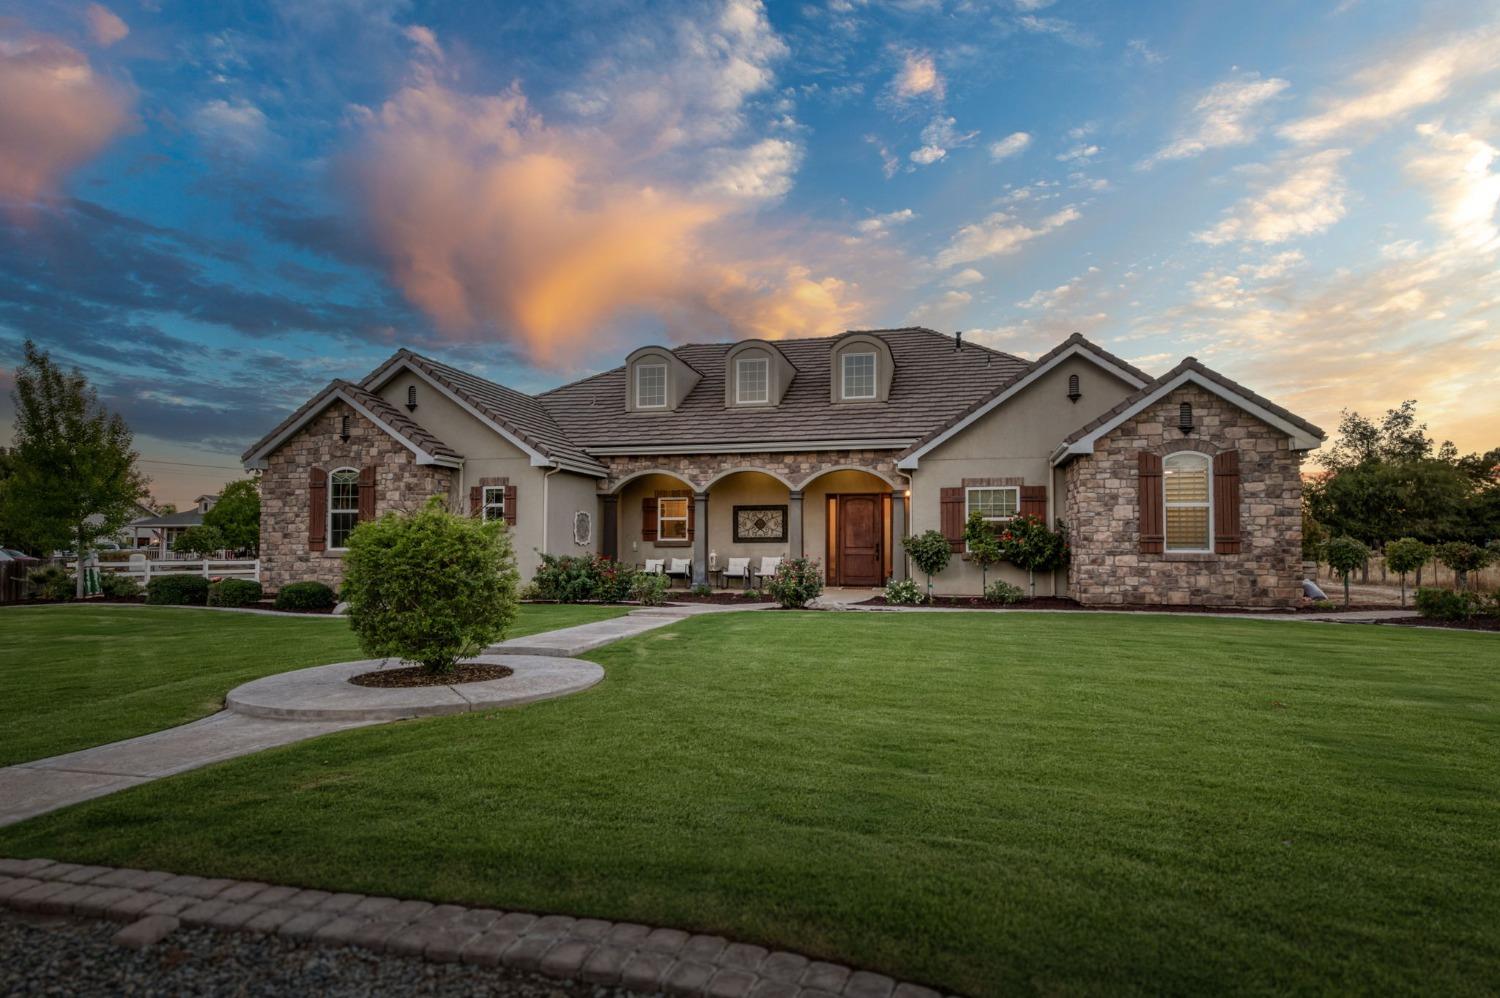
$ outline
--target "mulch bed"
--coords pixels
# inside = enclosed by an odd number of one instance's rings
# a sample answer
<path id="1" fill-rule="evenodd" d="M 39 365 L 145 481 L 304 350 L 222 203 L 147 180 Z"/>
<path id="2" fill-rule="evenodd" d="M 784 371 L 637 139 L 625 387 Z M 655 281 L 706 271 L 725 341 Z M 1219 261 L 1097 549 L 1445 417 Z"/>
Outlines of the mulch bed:
<path id="1" fill-rule="evenodd" d="M 1375 623 L 1408 626 L 1437 627 L 1453 629 L 1479 631 L 1500 632 L 1500 618 L 1490 617 L 1480 617 L 1465 621 L 1443 620 L 1420 617 L 1402 617 L 1376 620 Z"/>
<path id="2" fill-rule="evenodd" d="M 752 605 L 759 602 L 768 602 L 772 599 L 764 595 L 757 599 L 747 599 L 741 592 L 718 592 L 706 595 L 700 595 L 684 592 L 670 592 L 665 596 L 669 604 L 682 604 L 686 603 L 728 605 L 735 604 Z"/>
<path id="3" fill-rule="evenodd" d="M 457 665 L 452 672 L 439 674 L 428 673 L 422 666 L 414 666 L 368 672 L 350 678 L 349 682 L 364 687 L 387 688 L 402 688 L 444 686 L 498 680 L 512 675 L 513 669 L 499 665 L 471 663 Z"/>

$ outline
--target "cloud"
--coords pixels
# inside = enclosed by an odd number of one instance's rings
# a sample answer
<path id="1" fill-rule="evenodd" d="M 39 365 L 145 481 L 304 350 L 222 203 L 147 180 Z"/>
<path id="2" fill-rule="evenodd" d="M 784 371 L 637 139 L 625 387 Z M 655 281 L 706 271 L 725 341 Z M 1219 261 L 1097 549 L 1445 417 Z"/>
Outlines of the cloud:
<path id="1" fill-rule="evenodd" d="M 916 213 L 908 208 L 874 216 L 861 221 L 855 226 L 860 233 L 868 235 L 885 234 L 891 227 L 908 223 L 916 217 Z"/>
<path id="2" fill-rule="evenodd" d="M 1085 273 L 1077 276 L 1055 288 L 1037 291 L 1027 298 L 1016 303 L 1018 307 L 1029 310 L 1037 310 L 1048 311 L 1073 306 L 1081 299 L 1086 289 L 1086 283 L 1101 271 L 1098 267 L 1089 267 Z"/>
<path id="3" fill-rule="evenodd" d="M 672 334 L 786 336 L 809 335 L 845 328 L 862 313 L 856 287 L 815 265 L 817 234 L 799 233 L 795 254 L 745 215 L 759 200 L 784 193 L 794 158 L 792 143 L 762 139 L 735 157 L 712 145 L 698 158 L 699 181 L 681 184 L 672 178 L 690 163 L 677 137 L 663 143 L 634 134 L 639 105 L 597 125 L 550 124 L 536 113 L 518 87 L 490 95 L 463 94 L 439 81 L 436 74 L 422 71 L 370 115 L 357 145 L 344 157 L 342 168 L 394 283 L 450 339 L 475 341 L 498 335 L 516 344 L 532 362 L 554 368 L 577 367 L 581 353 L 626 318 L 646 314 L 660 317 Z M 673 150 L 672 157 L 628 157 L 620 149 L 641 141 L 649 148 Z M 674 129 L 685 119 L 668 114 L 661 126 Z"/>
<path id="4" fill-rule="evenodd" d="M 911 51 L 904 55 L 901 69 L 891 83 L 890 92 L 898 101 L 908 101 L 920 98 L 942 101 L 945 95 L 945 82 L 931 55 L 925 52 Z"/>
<path id="5" fill-rule="evenodd" d="M 955 118 L 948 116 L 938 115 L 931 120 L 921 133 L 922 146 L 910 154 L 911 161 L 920 165 L 929 165 L 945 158 L 949 149 L 960 147 L 970 144 L 978 133 L 974 131 L 963 133 L 957 131 Z"/>
<path id="6" fill-rule="evenodd" d="M 1126 61 L 1146 65 L 1158 65 L 1166 61 L 1166 57 L 1151 48 L 1144 39 L 1130 39 L 1126 45 Z"/>
<path id="7" fill-rule="evenodd" d="M 1162 161 L 1193 157 L 1215 148 L 1247 144 L 1259 133 L 1266 104 L 1290 86 L 1288 81 L 1278 78 L 1263 79 L 1256 73 L 1246 73 L 1214 85 L 1195 102 L 1191 122 L 1175 140 L 1145 160 L 1141 165 L 1148 168 Z"/>
<path id="8" fill-rule="evenodd" d="M 1002 139 L 993 143 L 989 147 L 989 153 L 992 160 L 999 161 L 1016 155 L 1028 148 L 1032 141 L 1032 136 L 1025 132 L 1014 132 Z"/>
<path id="9" fill-rule="evenodd" d="M 1026 14 L 1017 18 L 1016 23 L 1022 30 L 1030 33 L 1051 35 L 1069 44 L 1081 47 L 1095 47 L 1099 42 L 1089 33 L 1078 30 L 1072 22 L 1058 18 L 1040 17 L 1030 14 Z"/>
<path id="10" fill-rule="evenodd" d="M 1098 145 L 1085 143 L 1081 143 L 1069 149 L 1063 153 L 1056 156 L 1058 162 L 1081 162 L 1092 158 L 1101 151 Z"/>
<path id="11" fill-rule="evenodd" d="M 65 175 L 96 155 L 132 123 L 129 97 L 120 87 L 95 74 L 86 55 L 51 36 L 21 32 L 14 22 L 0 21 L 0 135 L 0 198 L 26 202 L 54 193 Z"/>
<path id="12" fill-rule="evenodd" d="M 123 20 L 108 8 L 98 3 L 90 3 L 84 10 L 85 23 L 91 38 L 95 43 L 103 47 L 109 47 L 127 37 L 129 33 L 129 27 Z"/>
<path id="13" fill-rule="evenodd" d="M 1319 143 L 1356 127 L 1380 128 L 1396 122 L 1407 113 L 1445 98 L 1462 79 L 1500 68 L 1500 28 L 1492 27 L 1422 50 L 1413 56 L 1394 59 L 1366 68 L 1351 79 L 1352 94 L 1326 101 L 1323 111 L 1287 123 L 1278 131 L 1283 137 L 1298 143 Z"/>
<path id="14" fill-rule="evenodd" d="M 949 277 L 944 283 L 949 286 L 957 288 L 969 286 L 984 281 L 984 275 L 979 271 L 973 268 L 965 268 Z"/>
<path id="15" fill-rule="evenodd" d="M 215 152 L 253 153 L 264 148 L 272 136 L 266 116 L 255 104 L 242 100 L 229 101 L 217 99 L 201 103 L 191 114 L 189 122 L 195 133 Z"/>
<path id="16" fill-rule="evenodd" d="M 1500 150 L 1482 139 L 1468 133 L 1449 134 L 1436 124 L 1424 124 L 1416 129 L 1430 144 L 1430 151 L 1413 159 L 1408 168 L 1409 173 L 1426 187 L 1434 204 L 1433 221 L 1461 247 L 1482 253 L 1491 253 L 1500 249 L 1500 186 Z"/>
<path id="17" fill-rule="evenodd" d="M 1195 235 L 1199 241 L 1212 245 L 1234 242 L 1278 243 L 1324 231 L 1344 217 L 1347 188 L 1340 173 L 1340 164 L 1350 151 L 1346 149 L 1329 149 L 1299 159 L 1275 164 L 1268 173 L 1285 178 L 1235 205 L 1216 226 Z"/>
<path id="18" fill-rule="evenodd" d="M 1015 253 L 1027 243 L 1080 218 L 1081 214 L 1074 206 L 1068 206 L 1042 220 L 1034 226 L 1028 226 L 1006 212 L 993 213 L 980 222 L 962 227 L 954 236 L 948 247 L 938 254 L 935 262 L 938 267 L 945 268 L 990 257 Z"/>

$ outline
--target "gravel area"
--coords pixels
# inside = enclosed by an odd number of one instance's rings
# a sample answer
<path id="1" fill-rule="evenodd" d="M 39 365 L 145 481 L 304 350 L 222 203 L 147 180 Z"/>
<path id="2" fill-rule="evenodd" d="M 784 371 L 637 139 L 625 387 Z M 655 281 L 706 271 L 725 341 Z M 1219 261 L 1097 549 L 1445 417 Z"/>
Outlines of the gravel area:
<path id="1" fill-rule="evenodd" d="M 485 968 L 376 954 L 361 949 L 299 943 L 274 935 L 225 932 L 199 927 L 182 927 L 160 943 L 138 953 L 110 942 L 123 923 L 90 919 L 29 916 L 0 910 L 0 995 L 204 995 L 277 996 L 290 994 L 328 996 L 405 995 L 506 996 L 510 998 L 627 998 L 638 993 L 623 989 L 554 979 L 501 968 Z"/>

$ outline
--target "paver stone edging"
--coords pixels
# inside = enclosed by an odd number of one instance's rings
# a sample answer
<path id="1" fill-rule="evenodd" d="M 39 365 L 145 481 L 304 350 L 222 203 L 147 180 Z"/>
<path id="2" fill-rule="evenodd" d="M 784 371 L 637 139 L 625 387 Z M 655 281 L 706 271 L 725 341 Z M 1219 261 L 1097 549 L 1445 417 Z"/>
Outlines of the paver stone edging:
<path id="1" fill-rule="evenodd" d="M 355 945 L 379 953 L 532 971 L 555 977 L 678 995 L 731 995 L 752 998 L 941 998 L 937 990 L 877 974 L 709 935 L 608 920 L 516 912 L 297 888 L 252 882 L 32 859 L 0 859 L 0 905 L 24 912 L 105 918 L 129 924 L 115 938 L 121 945 L 144 949 L 165 937 L 180 924 L 206 926 L 221 930 L 267 933 L 329 945 Z"/>

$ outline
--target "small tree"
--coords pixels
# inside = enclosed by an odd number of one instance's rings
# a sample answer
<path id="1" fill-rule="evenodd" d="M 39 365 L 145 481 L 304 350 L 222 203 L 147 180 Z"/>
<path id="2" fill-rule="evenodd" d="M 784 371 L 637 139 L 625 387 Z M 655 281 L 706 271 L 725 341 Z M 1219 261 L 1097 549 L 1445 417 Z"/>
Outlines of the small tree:
<path id="1" fill-rule="evenodd" d="M 1342 580 L 1344 589 L 1344 605 L 1347 609 L 1350 605 L 1350 573 L 1365 564 L 1370 554 L 1369 550 L 1362 542 L 1347 536 L 1341 536 L 1331 540 L 1324 546 L 1324 559 Z"/>
<path id="2" fill-rule="evenodd" d="M 229 483 L 224 487 L 217 502 L 204 516 L 204 526 L 217 529 L 223 540 L 222 547 L 244 552 L 254 556 L 258 554 L 260 527 L 260 496 L 258 479 L 250 478 Z"/>
<path id="3" fill-rule="evenodd" d="M 1485 548 L 1462 541 L 1450 541 L 1437 546 L 1435 550 L 1437 559 L 1455 573 L 1456 589 L 1463 590 L 1468 588 L 1469 573 L 1481 571 L 1491 561 L 1492 553 Z"/>
<path id="4" fill-rule="evenodd" d="M 999 543 L 1005 559 L 1028 572 L 1029 596 L 1035 597 L 1035 572 L 1050 571 L 1066 563 L 1068 551 L 1067 534 L 1061 526 L 1055 531 L 1047 527 L 1044 521 L 1035 516 L 1023 515 L 1012 520 L 999 534 Z"/>
<path id="5" fill-rule="evenodd" d="M 937 530 L 929 530 L 920 535 L 905 538 L 903 542 L 909 556 L 918 569 L 924 572 L 927 580 L 927 599 L 930 604 L 932 598 L 932 576 L 944 570 L 950 562 L 952 553 L 950 543 L 946 536 Z"/>
<path id="6" fill-rule="evenodd" d="M 343 597 L 349 604 L 349 618 L 364 651 L 372 656 L 395 657 L 420 664 L 430 673 L 449 673 L 460 660 L 474 655 L 503 636 L 516 614 L 518 578 L 508 530 L 504 523 L 454 515 L 445 510 L 442 497 L 434 497 L 421 509 L 408 515 L 393 513 L 358 526 L 351 535 L 345 561 Z"/>
<path id="7" fill-rule="evenodd" d="M 1402 606 L 1406 606 L 1406 582 L 1407 574 L 1420 568 L 1433 554 L 1429 546 L 1414 538 L 1405 537 L 1386 544 L 1385 550 L 1385 563 L 1390 570 L 1398 574 L 1400 581 Z"/>
<path id="8" fill-rule="evenodd" d="M 81 563 L 100 539 L 113 536 L 137 514 L 136 504 L 146 495 L 147 480 L 137 471 L 132 434 L 121 417 L 106 410 L 80 371 L 65 372 L 29 340 L 24 345 L 24 363 L 16 372 L 13 460 L 4 493 L 7 520 L 26 523 L 30 541 L 41 550 L 73 547 Z M 84 596 L 85 572 L 77 572 L 76 594 Z"/>
<path id="9" fill-rule="evenodd" d="M 965 527 L 965 535 L 968 559 L 981 569 L 982 581 L 981 592 L 988 590 L 987 569 L 1004 559 L 1004 554 L 998 541 L 993 527 L 985 521 L 981 513 L 976 510 L 969 514 Z"/>
<path id="10" fill-rule="evenodd" d="M 199 525 L 187 529 L 174 540 L 171 550 L 180 554 L 192 554 L 201 557 L 211 557 L 229 546 L 221 532 L 213 526 Z"/>

